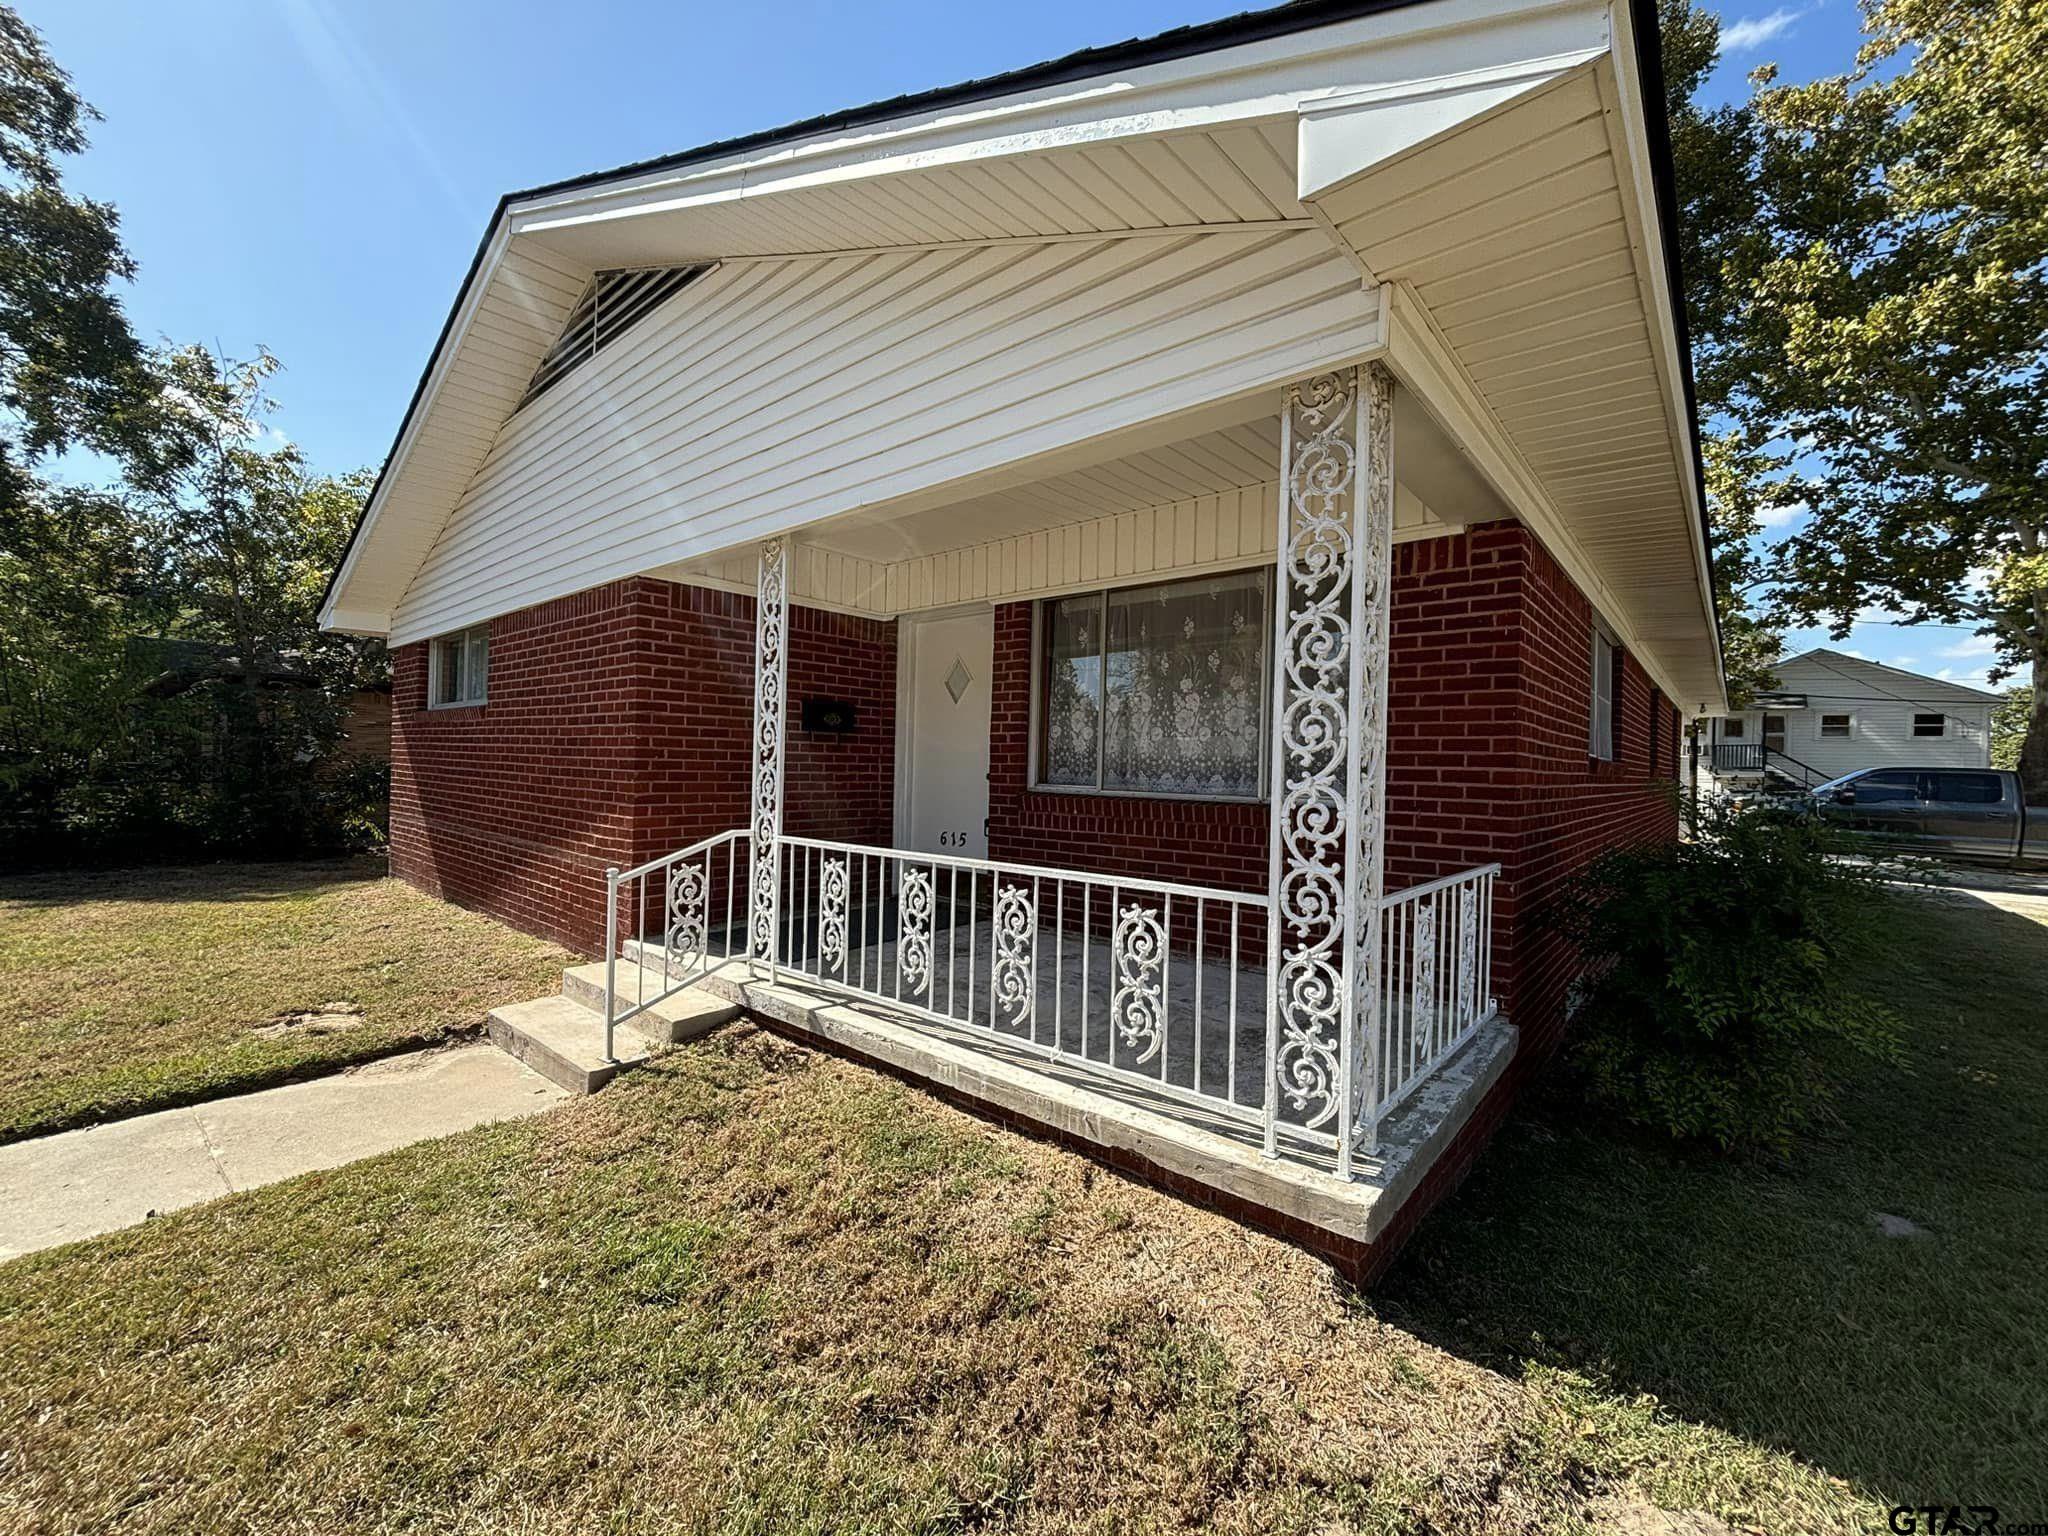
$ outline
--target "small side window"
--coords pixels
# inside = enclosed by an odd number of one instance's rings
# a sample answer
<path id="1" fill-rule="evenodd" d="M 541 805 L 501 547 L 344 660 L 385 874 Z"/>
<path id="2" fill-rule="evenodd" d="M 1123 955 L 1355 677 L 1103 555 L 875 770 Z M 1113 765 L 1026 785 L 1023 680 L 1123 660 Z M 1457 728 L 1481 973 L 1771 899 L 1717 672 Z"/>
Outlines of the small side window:
<path id="1" fill-rule="evenodd" d="M 487 697 L 489 627 L 485 625 L 435 639 L 430 645 L 428 703 L 432 708 L 447 708 L 483 704 Z"/>
<path id="2" fill-rule="evenodd" d="M 1744 739 L 1746 728 L 1746 720 L 1742 717 L 1725 717 L 1722 722 L 1721 732 L 1723 741 L 1739 741 Z"/>
<path id="3" fill-rule="evenodd" d="M 1592 636 L 1592 689 L 1589 737 L 1589 755 L 1597 759 L 1614 762 L 1619 756 L 1618 727 L 1618 697 L 1621 672 L 1619 647 L 1596 623 Z"/>
<path id="4" fill-rule="evenodd" d="M 1916 738 L 1939 738 L 1945 735 L 1946 717 L 1939 713 L 1917 713 L 1913 716 L 1912 735 Z"/>
<path id="5" fill-rule="evenodd" d="M 1851 737 L 1853 721 L 1849 714 L 1822 714 L 1819 721 L 1819 736 L 1825 739 L 1845 739 Z"/>

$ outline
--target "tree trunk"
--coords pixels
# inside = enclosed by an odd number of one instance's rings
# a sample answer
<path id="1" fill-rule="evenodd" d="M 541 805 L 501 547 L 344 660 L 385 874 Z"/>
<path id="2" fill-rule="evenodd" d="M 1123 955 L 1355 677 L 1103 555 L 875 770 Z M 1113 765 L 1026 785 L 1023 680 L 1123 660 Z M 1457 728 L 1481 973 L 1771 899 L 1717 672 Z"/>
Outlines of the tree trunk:
<path id="1" fill-rule="evenodd" d="M 2032 697 L 2030 714 L 2018 766 L 2026 802 L 2030 805 L 2048 806 L 2048 649 L 2036 647 L 2032 668 Z"/>

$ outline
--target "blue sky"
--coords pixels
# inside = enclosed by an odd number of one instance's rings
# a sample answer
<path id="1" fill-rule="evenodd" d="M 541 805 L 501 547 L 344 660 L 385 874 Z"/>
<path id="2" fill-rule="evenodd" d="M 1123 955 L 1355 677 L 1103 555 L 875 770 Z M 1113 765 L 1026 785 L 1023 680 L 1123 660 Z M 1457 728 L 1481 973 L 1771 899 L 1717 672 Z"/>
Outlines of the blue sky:
<path id="1" fill-rule="evenodd" d="M 300 444 L 316 467 L 336 471 L 380 462 L 497 196 L 503 192 L 1238 11 L 1243 0 L 1044 0 L 1029 6 L 792 0 L 773 11 L 733 5 L 439 0 L 15 0 L 105 119 L 69 175 L 75 189 L 116 203 L 140 274 L 126 301 L 143 335 L 210 343 L 238 356 L 264 344 L 283 360 L 276 425 Z M 1739 93 L 1747 69 L 1771 58 L 1793 79 L 1845 68 L 1857 42 L 1852 0 L 1807 5 L 1731 5 L 1724 21 L 1729 47 L 1715 87 Z M 1861 625 L 1846 647 L 1893 664 L 1975 680 L 1986 658 L 1958 649 L 1968 634 Z"/>

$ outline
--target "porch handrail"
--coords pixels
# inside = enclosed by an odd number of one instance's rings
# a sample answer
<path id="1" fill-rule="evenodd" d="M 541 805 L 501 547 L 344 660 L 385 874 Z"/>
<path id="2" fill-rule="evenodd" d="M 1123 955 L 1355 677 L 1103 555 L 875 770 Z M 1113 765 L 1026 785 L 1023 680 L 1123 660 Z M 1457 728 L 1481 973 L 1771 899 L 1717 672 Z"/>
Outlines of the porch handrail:
<path id="1" fill-rule="evenodd" d="M 1497 862 L 1462 870 L 1422 883 L 1382 895 L 1380 906 L 1384 909 L 1418 899 L 1480 877 L 1496 877 L 1502 873 L 1503 866 Z"/>
<path id="2" fill-rule="evenodd" d="M 784 845 L 914 861 L 920 863 L 1049 879 L 1084 880 L 1150 894 L 1184 896 L 1206 900 L 1259 904 L 1269 903 L 1268 892 L 1244 891 L 1013 861 L 996 861 L 961 855 L 933 854 L 912 850 L 826 840 L 785 834 L 778 840 Z"/>
<path id="3" fill-rule="evenodd" d="M 735 896 L 741 921 L 745 918 L 744 894 L 738 892 L 736 844 L 748 839 L 747 828 L 727 830 L 624 871 L 613 867 L 606 870 L 606 908 L 604 1050 L 607 1061 L 616 1061 L 615 1039 L 617 1025 L 655 1006 L 685 988 L 710 969 L 713 960 L 710 921 L 715 854 L 726 850 L 725 912 L 722 959 L 731 958 Z M 619 899 L 622 889 L 636 889 L 634 936 L 641 944 L 635 968 L 635 995 L 632 1005 L 621 1010 L 616 971 L 620 957 Z M 652 997 L 646 994 L 647 893 L 652 876 L 662 875 L 659 909 L 663 984 Z M 684 958 L 679 975 L 675 963 L 679 951 Z"/>

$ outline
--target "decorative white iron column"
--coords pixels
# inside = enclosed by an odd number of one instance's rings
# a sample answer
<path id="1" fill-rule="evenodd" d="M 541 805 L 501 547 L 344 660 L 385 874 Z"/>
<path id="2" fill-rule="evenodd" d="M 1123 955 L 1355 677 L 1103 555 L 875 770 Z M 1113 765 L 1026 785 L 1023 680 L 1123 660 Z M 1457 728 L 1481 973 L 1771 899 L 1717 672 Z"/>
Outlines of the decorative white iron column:
<path id="1" fill-rule="evenodd" d="M 1373 1144 L 1369 1107 L 1378 1101 L 1388 611 L 1391 583 L 1393 377 L 1378 363 L 1300 381 L 1288 388 L 1283 413 L 1275 630 L 1265 1151 L 1276 1156 L 1283 1104 L 1293 1122 L 1315 1130 L 1334 1125 L 1339 1176 L 1350 1178 L 1355 1150 Z"/>
<path id="2" fill-rule="evenodd" d="M 762 542 L 759 553 L 757 609 L 753 773 L 750 850 L 752 877 L 749 911 L 749 970 L 765 965 L 771 980 L 776 970 L 779 926 L 779 844 L 784 773 L 785 698 L 787 663 L 787 585 L 786 540 L 779 537 Z"/>

